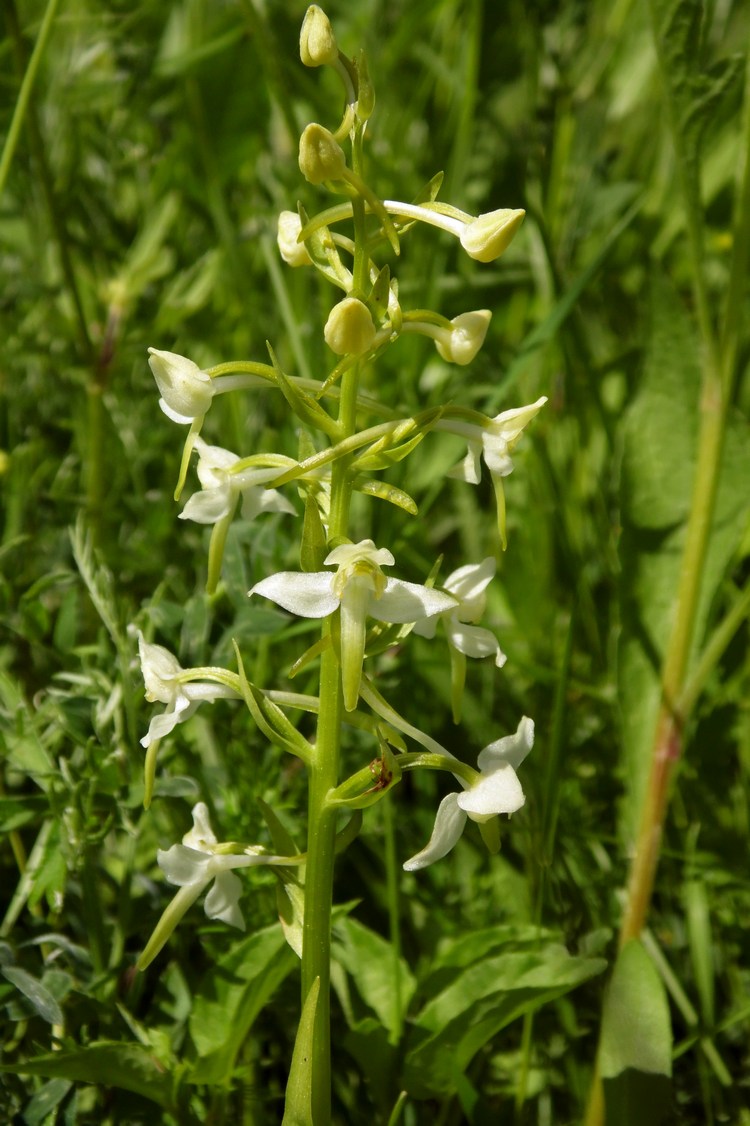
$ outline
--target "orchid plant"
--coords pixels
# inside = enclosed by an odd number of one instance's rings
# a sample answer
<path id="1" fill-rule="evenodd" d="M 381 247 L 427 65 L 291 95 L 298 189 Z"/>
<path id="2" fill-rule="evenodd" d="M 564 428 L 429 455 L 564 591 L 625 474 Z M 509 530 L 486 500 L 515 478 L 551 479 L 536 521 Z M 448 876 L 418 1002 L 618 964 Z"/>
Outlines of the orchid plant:
<path id="1" fill-rule="evenodd" d="M 346 110 L 336 129 L 309 123 L 299 141 L 299 167 L 306 180 L 346 198 L 312 217 L 302 209 L 281 212 L 278 227 L 278 249 L 289 267 L 315 270 L 339 291 L 322 331 L 333 358 L 324 378 L 310 381 L 283 370 L 269 346 L 270 362 L 231 361 L 203 369 L 186 357 L 151 348 L 149 360 L 165 415 L 188 429 L 175 496 L 180 497 L 195 452 L 200 487 L 185 504 L 180 518 L 212 526 L 208 570 L 209 591 L 218 587 L 227 532 L 240 507 L 245 520 L 263 520 L 270 511 L 292 520 L 302 499 L 301 569 L 264 576 L 248 593 L 300 618 L 320 620 L 320 637 L 296 664 L 319 660 L 319 693 L 308 698 L 249 682 L 237 651 L 237 671 L 212 667 L 182 668 L 174 654 L 138 636 L 147 699 L 167 706 L 151 722 L 142 742 L 146 752 L 146 804 L 152 800 L 158 745 L 201 704 L 221 699 L 243 700 L 263 736 L 303 762 L 309 777 L 308 834 L 306 851 L 282 855 L 251 844 L 217 842 L 202 801 L 193 810 L 194 827 L 182 840 L 157 855 L 166 880 L 179 888 L 138 962 L 142 970 L 156 957 L 189 907 L 208 888 L 204 909 L 209 917 L 242 927 L 240 870 L 264 865 L 299 893 L 301 931 L 288 938 L 301 956 L 303 1018 L 298 1035 L 299 1056 L 308 1062 L 287 1089 L 289 1121 L 330 1123 L 330 1051 L 329 1014 L 332 877 L 335 853 L 354 836 L 365 808 L 390 797 L 406 772 L 421 769 L 448 771 L 463 788 L 440 802 L 431 839 L 403 868 L 415 872 L 447 855 L 470 820 L 477 823 L 490 852 L 499 848 L 499 816 L 517 812 L 526 800 L 516 771 L 533 746 L 534 724 L 523 716 L 515 734 L 502 737 L 479 753 L 477 771 L 395 710 L 371 681 L 377 654 L 394 641 L 407 644 L 410 632 L 450 647 L 453 719 L 459 722 L 467 659 L 492 659 L 499 670 L 506 658 L 494 633 L 480 624 L 497 560 L 470 561 L 441 580 L 437 563 L 430 574 L 403 579 L 390 574 L 396 555 L 368 538 L 356 539 L 350 504 L 355 491 L 393 505 L 410 517 L 418 511 L 413 497 L 378 477 L 439 430 L 464 439 L 468 450 L 452 476 L 476 485 L 486 464 L 497 499 L 498 547 L 507 546 L 503 479 L 511 472 L 513 447 L 546 400 L 511 409 L 493 418 L 453 403 L 404 417 L 362 390 L 361 374 L 405 333 L 431 338 L 443 362 L 468 366 L 484 343 L 491 315 L 488 309 L 465 311 L 451 319 L 429 310 L 403 308 L 392 267 L 377 256 L 400 254 L 402 241 L 421 225 L 454 235 L 465 252 L 479 263 L 495 261 L 508 246 L 524 218 L 523 210 L 505 208 L 475 217 L 437 200 L 441 177 L 435 177 L 415 203 L 379 199 L 365 177 L 364 147 L 375 96 L 363 54 L 353 61 L 341 52 L 326 14 L 312 4 L 301 27 L 300 54 L 305 66 L 331 66 L 343 83 Z M 275 388 L 308 438 L 304 456 L 256 452 L 246 457 L 208 443 L 199 435 L 216 394 Z M 354 723 L 371 736 L 376 757 L 348 778 L 341 779 L 340 754 L 346 723 Z M 299 707 L 318 716 L 314 741 L 303 738 L 292 717 Z"/>

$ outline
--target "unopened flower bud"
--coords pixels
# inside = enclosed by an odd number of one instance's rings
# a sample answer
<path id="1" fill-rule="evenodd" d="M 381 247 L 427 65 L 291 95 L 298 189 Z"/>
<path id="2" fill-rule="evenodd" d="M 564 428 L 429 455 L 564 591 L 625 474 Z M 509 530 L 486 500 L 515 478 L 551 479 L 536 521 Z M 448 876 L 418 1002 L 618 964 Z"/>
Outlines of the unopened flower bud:
<path id="1" fill-rule="evenodd" d="M 170 417 L 177 421 L 185 423 L 203 416 L 208 410 L 212 400 L 215 388 L 209 375 L 203 371 L 191 360 L 178 354 L 149 348 L 149 364 L 158 386 L 162 403 Z"/>
<path id="2" fill-rule="evenodd" d="M 330 22 L 324 11 L 317 5 L 310 5 L 304 18 L 300 34 L 300 56 L 303 64 L 309 67 L 335 64 L 338 58 L 338 50 L 334 33 Z"/>
<path id="3" fill-rule="evenodd" d="M 521 224 L 526 212 L 520 209 L 516 210 L 506 208 L 483 214 L 467 224 L 460 236 L 461 244 L 470 257 L 481 262 L 491 262 L 498 258 L 507 248 Z"/>
<path id="4" fill-rule="evenodd" d="M 445 361 L 463 366 L 469 364 L 475 357 L 484 342 L 492 314 L 489 310 L 483 309 L 462 314 L 451 320 L 452 330 L 435 341 L 438 353 Z"/>
<path id="5" fill-rule="evenodd" d="M 277 236 L 277 241 L 280 253 L 285 262 L 293 267 L 311 265 L 312 261 L 304 243 L 297 240 L 302 227 L 301 221 L 298 213 L 286 210 L 281 212 L 278 219 Z"/>
<path id="6" fill-rule="evenodd" d="M 310 123 L 301 134 L 299 149 L 299 167 L 306 179 L 312 184 L 316 185 L 328 180 L 342 179 L 346 171 L 346 161 L 343 151 L 329 130 L 316 123 Z"/>
<path id="7" fill-rule="evenodd" d="M 346 297 L 331 310 L 324 329 L 324 337 L 331 350 L 338 355 L 361 355 L 369 349 L 374 339 L 376 331 L 371 314 L 367 306 L 358 298 Z"/>

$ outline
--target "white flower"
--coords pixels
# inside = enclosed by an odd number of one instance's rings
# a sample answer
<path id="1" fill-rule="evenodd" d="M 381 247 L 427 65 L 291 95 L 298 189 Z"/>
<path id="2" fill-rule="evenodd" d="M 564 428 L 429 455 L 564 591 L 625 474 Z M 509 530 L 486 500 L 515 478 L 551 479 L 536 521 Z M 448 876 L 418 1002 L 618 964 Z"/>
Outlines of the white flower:
<path id="1" fill-rule="evenodd" d="M 231 472 L 240 460 L 238 456 L 223 448 L 209 445 L 197 437 L 195 445 L 199 453 L 197 472 L 203 489 L 191 497 L 179 517 L 204 524 L 213 524 L 233 515 L 239 498 L 243 498 L 243 516 L 247 519 L 252 519 L 261 512 L 273 511 L 295 514 L 294 506 L 276 490 L 263 488 L 265 483 L 279 476 L 279 467 L 263 468 L 249 468 L 236 472 Z"/>
<path id="2" fill-rule="evenodd" d="M 469 256 L 478 261 L 485 263 L 497 260 L 507 248 L 525 217 L 525 210 L 503 208 L 474 217 L 451 206 L 437 203 L 423 205 L 385 199 L 384 206 L 387 212 L 400 218 L 418 220 L 445 230 L 456 236 Z"/>
<path id="3" fill-rule="evenodd" d="M 298 213 L 287 210 L 283 210 L 279 215 L 277 229 L 277 242 L 281 256 L 287 264 L 293 267 L 299 267 L 313 264 L 312 260 L 304 243 L 297 240 L 302 228 L 301 220 Z"/>
<path id="4" fill-rule="evenodd" d="M 489 310 L 483 309 L 463 313 L 449 321 L 442 316 L 432 313 L 407 314 L 402 327 L 403 332 L 415 332 L 434 339 L 437 350 L 443 360 L 462 366 L 468 365 L 474 359 L 484 342 L 492 315 Z"/>
<path id="5" fill-rule="evenodd" d="M 169 418 L 180 424 L 190 424 L 203 417 L 209 409 L 215 390 L 211 377 L 191 360 L 175 353 L 149 348 L 149 364 L 158 386 L 161 397 L 159 403 L 160 407 Z"/>
<path id="6" fill-rule="evenodd" d="M 492 632 L 474 624 L 482 617 L 486 606 L 486 589 L 495 573 L 496 563 L 494 558 L 488 557 L 479 564 L 466 565 L 449 574 L 442 588 L 458 601 L 454 608 L 415 625 L 414 632 L 426 638 L 434 637 L 439 620 L 444 625 L 450 645 L 466 656 L 481 658 L 492 655 L 498 668 L 505 664 L 506 658 Z"/>
<path id="7" fill-rule="evenodd" d="M 486 263 L 496 260 L 507 248 L 524 219 L 525 210 L 503 208 L 481 215 L 466 225 L 460 236 L 461 245 L 470 257 L 481 262 Z"/>
<path id="8" fill-rule="evenodd" d="M 534 739 L 534 723 L 529 717 L 523 717 L 514 735 L 504 737 L 484 748 L 478 758 L 479 775 L 471 785 L 459 777 L 465 791 L 447 795 L 440 804 L 431 838 L 426 847 L 403 865 L 405 871 L 415 871 L 425 867 L 444 857 L 455 845 L 460 837 L 468 818 L 481 824 L 500 814 L 514 812 L 523 806 L 525 799 L 516 771 L 532 748 Z"/>
<path id="9" fill-rule="evenodd" d="M 376 548 L 372 540 L 366 539 L 357 544 L 340 545 L 328 554 L 324 564 L 337 566 L 338 572 L 282 572 L 264 579 L 253 587 L 249 594 L 261 594 L 299 617 L 324 618 L 340 609 L 341 665 L 345 708 L 350 711 L 356 708 L 364 653 L 367 616 L 389 623 L 416 622 L 451 609 L 457 604 L 454 597 L 427 587 L 384 576 L 380 567 L 394 565 L 395 559 L 389 550 Z"/>
<path id="10" fill-rule="evenodd" d="M 258 846 L 247 847 L 240 853 L 228 852 L 226 846 L 219 843 L 212 830 L 206 805 L 199 801 L 192 810 L 193 827 L 183 838 L 182 843 L 157 852 L 157 861 L 169 882 L 179 887 L 179 891 L 164 912 L 138 961 L 138 969 L 145 969 L 160 951 L 187 910 L 209 884 L 213 884 L 206 897 L 204 906 L 206 914 L 210 919 L 219 919 L 241 930 L 246 929 L 239 903 L 242 887 L 241 881 L 233 873 L 233 869 L 264 865 L 285 865 L 301 863 L 301 857 L 284 857 L 268 855 Z"/>
<path id="11" fill-rule="evenodd" d="M 535 402 L 526 406 L 505 411 L 481 424 L 465 422 L 458 420 L 439 420 L 434 428 L 445 430 L 467 439 L 468 451 L 462 462 L 449 472 L 449 476 L 477 485 L 481 479 L 481 462 L 483 458 L 491 477 L 497 501 L 498 527 L 502 546 L 506 547 L 505 520 L 505 502 L 502 479 L 510 474 L 513 468 L 511 454 L 524 429 L 547 401 L 547 396 L 542 396 Z"/>
<path id="12" fill-rule="evenodd" d="M 467 438 L 468 450 L 466 457 L 449 475 L 472 484 L 478 484 L 481 479 L 481 459 L 483 459 L 492 477 L 503 477 L 512 473 L 513 465 L 510 455 L 523 430 L 548 400 L 545 395 L 532 404 L 500 413 L 484 425 L 455 422 L 446 423 L 444 427 Z"/>
<path id="13" fill-rule="evenodd" d="M 183 669 L 175 657 L 164 647 L 146 642 L 138 630 L 139 653 L 147 700 L 167 704 L 167 710 L 152 719 L 147 733 L 141 740 L 141 745 L 148 749 L 152 742 L 169 734 L 179 723 L 183 722 L 193 714 L 201 702 L 215 700 L 219 698 L 236 698 L 239 694 L 225 684 L 190 679 L 203 673 L 201 669 Z"/>

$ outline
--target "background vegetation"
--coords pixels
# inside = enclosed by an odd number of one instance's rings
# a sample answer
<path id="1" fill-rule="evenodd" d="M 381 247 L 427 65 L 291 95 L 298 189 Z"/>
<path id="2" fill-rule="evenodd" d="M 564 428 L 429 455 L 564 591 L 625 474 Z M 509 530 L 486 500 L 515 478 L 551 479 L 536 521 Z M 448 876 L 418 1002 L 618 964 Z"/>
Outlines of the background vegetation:
<path id="1" fill-rule="evenodd" d="M 145 625 L 187 665 L 232 663 L 231 638 L 239 639 L 252 680 L 270 685 L 299 651 L 302 627 L 246 598 L 248 588 L 271 570 L 297 565 L 281 517 L 232 530 L 219 595 L 204 595 L 206 534 L 178 518 L 172 498 L 182 437 L 158 409 L 146 347 L 175 350 L 203 364 L 264 356 L 268 338 L 286 369 L 318 378 L 326 363 L 321 331 L 330 300 L 310 272 L 286 270 L 275 251 L 275 216 L 301 198 L 312 213 L 322 202 L 297 171 L 297 137 L 308 120 L 337 121 L 338 91 L 331 77 L 300 66 L 296 42 L 305 5 L 289 0 L 140 0 L 136 3 L 61 0 L 47 29 L 43 2 L 5 0 L 0 60 L 0 134 L 9 138 L 0 172 L 0 518 L 0 735 L 4 766 L 0 805 L 0 1002 L 6 1022 L 0 1104 L 16 1122 L 129 1123 L 163 1121 L 277 1122 L 299 1006 L 293 956 L 277 940 L 274 880 L 254 875 L 243 901 L 251 939 L 239 939 L 195 908 L 151 971 L 136 976 L 132 967 L 169 895 L 154 857 L 188 829 L 191 803 L 208 800 L 227 839 L 264 840 L 258 797 L 273 805 L 293 833 L 304 817 L 304 781 L 250 725 L 244 712 L 219 702 L 179 729 L 161 752 L 156 802 L 144 814 L 140 739 L 150 719 L 128 623 Z M 612 958 L 640 807 L 695 468 L 702 347 L 690 231 L 647 5 L 641 0 L 484 3 L 476 0 L 333 0 L 326 6 L 344 50 L 366 46 L 378 97 L 369 146 L 370 180 L 383 197 L 410 199 L 439 168 L 447 173 L 441 197 L 473 213 L 503 206 L 527 208 L 523 230 L 500 263 L 478 268 L 446 237 L 411 234 L 398 267 L 403 302 L 453 315 L 477 307 L 494 310 L 487 343 L 469 371 L 439 364 L 429 341 L 405 339 L 369 377 L 408 411 L 450 398 L 492 413 L 549 395 L 508 480 L 509 545 L 491 589 L 489 619 L 509 657 L 506 669 L 471 666 L 464 717 L 473 750 L 515 728 L 521 713 L 536 718 L 537 744 L 523 771 L 528 806 L 505 828 L 503 853 L 490 859 L 470 832 L 447 860 L 413 877 L 399 867 L 428 838 L 441 781 L 421 776 L 365 816 L 364 831 L 339 864 L 336 899 L 352 909 L 340 927 L 335 1098 L 342 1123 L 385 1122 L 403 1084 L 411 1088 L 403 1122 L 580 1122 L 595 1056 L 606 974 L 530 1014 L 517 999 L 520 1021 L 492 1032 L 462 1076 L 401 1071 L 404 1013 L 423 1007 L 476 952 L 469 939 L 498 954 L 533 922 L 574 953 Z M 750 1122 L 749 679 L 747 636 L 749 339 L 737 330 L 725 459 L 700 602 L 692 668 L 713 638 L 668 816 L 646 946 L 669 993 L 674 1037 L 673 1121 L 694 1124 Z M 741 118 L 745 60 L 725 61 L 750 39 L 748 6 L 724 0 L 707 4 L 689 65 L 721 78 L 700 119 L 704 289 L 715 325 L 728 298 L 733 247 L 750 219 L 735 186 L 748 134 Z M 408 491 L 419 498 L 422 520 L 407 525 L 389 505 L 361 507 L 361 533 L 387 545 L 406 537 L 398 561 L 424 575 L 441 552 L 445 571 L 496 552 L 492 491 L 443 480 L 459 450 L 436 435 L 408 462 Z M 449 714 L 447 654 L 416 639 L 407 661 L 385 655 L 379 677 L 403 712 L 462 754 Z M 252 394 L 216 401 L 204 436 L 236 451 L 295 449 L 298 439 L 277 398 Z M 49 1051 L 56 1036 L 70 1053 L 101 1041 L 148 1049 L 145 1057 L 103 1048 L 94 1072 L 18 1071 Z M 251 1034 L 225 1046 L 241 964 L 263 966 L 264 988 L 241 996 Z M 49 30 L 32 87 L 21 88 L 36 41 Z M 398 1002 L 371 969 L 391 965 Z M 746 286 L 733 324 L 749 323 Z M 203 1070 L 184 1078 L 197 1050 Z"/>

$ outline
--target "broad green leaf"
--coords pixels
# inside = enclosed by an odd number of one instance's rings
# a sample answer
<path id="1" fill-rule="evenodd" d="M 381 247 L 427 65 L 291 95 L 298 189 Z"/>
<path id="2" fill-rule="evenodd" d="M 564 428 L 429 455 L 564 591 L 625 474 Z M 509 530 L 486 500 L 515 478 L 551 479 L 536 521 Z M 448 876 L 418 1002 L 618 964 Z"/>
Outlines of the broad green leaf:
<path id="1" fill-rule="evenodd" d="M 354 919 L 344 918 L 336 926 L 334 956 L 344 967 L 355 982 L 363 1000 L 371 1007 L 389 1033 L 394 1034 L 401 1024 L 402 1016 L 415 990 L 415 980 L 404 960 L 400 959 L 396 970 L 391 946 L 387 941 Z M 394 982 L 394 975 L 397 971 L 399 975 L 398 991 Z M 401 1012 L 398 1011 L 399 993 Z"/>
<path id="2" fill-rule="evenodd" d="M 62 1101 L 71 1089 L 72 1085 L 70 1080 L 58 1078 L 51 1080 L 36 1092 L 23 1111 L 23 1121 L 26 1126 L 40 1126 L 48 1116 Z"/>
<path id="3" fill-rule="evenodd" d="M 7 1065 L 0 1065 L 0 1072 L 61 1078 L 103 1087 L 117 1087 L 137 1093 L 166 1109 L 174 1108 L 174 1076 L 146 1049 L 139 1045 L 100 1040 L 77 1050 L 64 1050 Z"/>
<path id="4" fill-rule="evenodd" d="M 189 1028 L 199 1058 L 190 1075 L 190 1081 L 198 1083 L 222 1083 L 230 1077 L 237 1055 L 254 1021 L 280 984 L 297 964 L 297 959 L 287 945 L 280 926 L 275 924 L 250 936 L 221 958 L 205 976 L 198 991 L 191 1014 Z"/>
<path id="5" fill-rule="evenodd" d="M 558 944 L 549 943 L 538 949 L 506 953 L 479 959 L 454 976 L 452 981 L 427 1003 L 415 1019 L 404 1067 L 404 1084 L 412 1095 L 423 1097 L 455 1091 L 460 1076 L 480 1049 L 511 1021 L 547 1002 L 563 995 L 606 968 L 605 960 L 574 957 Z"/>
<path id="6" fill-rule="evenodd" d="M 313 1044 L 318 997 L 320 990 L 320 978 L 316 978 L 311 986 L 304 1004 L 297 1032 L 286 1092 L 285 1109 L 282 1126 L 314 1126 L 312 1115 L 312 1074 Z"/>
<path id="7" fill-rule="evenodd" d="M 652 325 L 645 366 L 639 390 L 625 417 L 621 485 L 621 585 L 622 627 L 618 655 L 618 681 L 626 777 L 626 795 L 622 813 L 622 832 L 626 839 L 634 838 L 647 782 L 654 729 L 660 701 L 660 669 L 673 624 L 684 543 L 684 528 L 690 509 L 696 455 L 700 378 L 698 334 L 683 310 L 679 297 L 666 282 L 656 277 L 651 290 Z M 696 623 L 693 659 L 702 640 L 711 603 L 746 525 L 749 500 L 746 482 L 750 477 L 750 447 L 738 422 L 729 425 Z"/>
<path id="8" fill-rule="evenodd" d="M 50 1024 L 62 1024 L 63 1016 L 62 1011 L 56 999 L 45 985 L 22 968 L 14 966 L 5 966 L 0 969 L 0 973 L 19 990 L 28 1001 L 36 1013 Z"/>
<path id="9" fill-rule="evenodd" d="M 618 956 L 604 1006 L 599 1064 L 604 1086 L 608 1126 L 625 1126 L 637 1120 L 641 1126 L 654 1126 L 671 1121 L 670 1092 L 672 1037 L 669 1009 L 664 986 L 653 964 L 639 941 L 635 938 L 625 946 Z"/>

